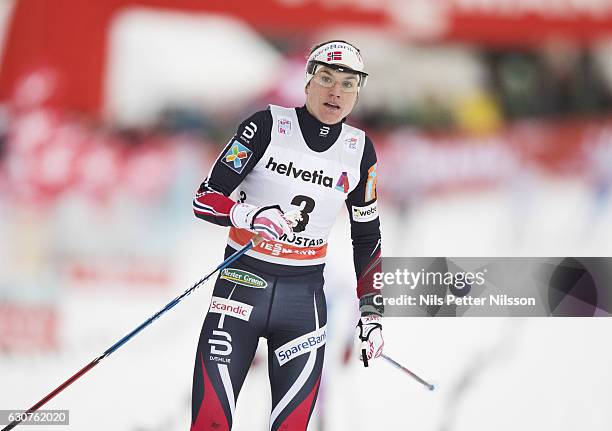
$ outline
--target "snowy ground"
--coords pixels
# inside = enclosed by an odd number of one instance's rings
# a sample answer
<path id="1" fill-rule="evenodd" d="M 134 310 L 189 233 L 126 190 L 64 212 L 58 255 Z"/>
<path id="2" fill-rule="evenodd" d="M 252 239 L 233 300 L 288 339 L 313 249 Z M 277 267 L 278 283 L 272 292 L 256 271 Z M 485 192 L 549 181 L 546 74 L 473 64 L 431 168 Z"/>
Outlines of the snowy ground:
<path id="1" fill-rule="evenodd" d="M 612 367 L 612 319 L 533 318 L 529 319 L 479 318 L 387 319 L 384 330 L 387 354 L 439 385 L 437 391 L 429 392 L 380 359 L 366 371 L 354 359 L 347 368 L 340 365 L 344 342 L 354 322 L 353 274 L 348 227 L 342 216 L 331 238 L 327 294 L 331 309 L 324 390 L 318 405 L 325 410 L 325 418 L 312 420 L 310 430 L 326 431 L 391 430 L 477 431 L 482 430 L 571 430 L 606 431 L 612 428 Z M 612 205 L 595 212 L 588 190 L 580 183 L 544 181 L 524 199 L 502 192 L 480 192 L 432 199 L 415 206 L 404 217 L 392 208 L 383 208 L 382 215 L 385 256 L 612 256 Z M 190 389 L 194 353 L 212 284 L 207 284 L 49 403 L 47 409 L 70 409 L 71 430 L 168 431 L 189 429 Z M 0 409 L 27 408 L 187 287 L 221 259 L 225 230 L 194 221 L 181 237 L 175 258 L 176 287 L 158 292 L 84 291 L 67 286 L 61 301 L 60 351 L 47 354 L 0 353 Z M 264 361 L 252 370 L 238 401 L 234 430 L 265 430 L 270 407 Z"/>

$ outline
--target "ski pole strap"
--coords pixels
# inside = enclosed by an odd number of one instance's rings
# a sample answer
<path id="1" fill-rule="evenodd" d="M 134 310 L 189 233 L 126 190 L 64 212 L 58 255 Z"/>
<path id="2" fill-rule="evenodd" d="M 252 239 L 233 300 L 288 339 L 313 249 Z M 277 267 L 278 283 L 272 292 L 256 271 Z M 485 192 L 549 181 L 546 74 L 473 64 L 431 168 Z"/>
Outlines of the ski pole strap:
<path id="1" fill-rule="evenodd" d="M 369 363 L 367 355 L 367 351 L 369 334 L 376 328 L 381 328 L 382 330 L 382 325 L 379 323 L 369 323 L 370 327 L 368 332 L 364 335 L 363 321 L 362 323 L 361 318 L 358 322 L 357 326 L 359 329 L 359 338 L 361 342 L 361 354 L 364 367 L 369 367 Z"/>
<path id="2" fill-rule="evenodd" d="M 253 215 L 251 219 L 250 228 L 252 230 L 254 230 L 254 221 L 259 215 L 261 213 L 264 211 L 271 209 L 276 209 L 282 213 L 282 209 L 281 209 L 280 205 L 276 204 L 278 205 L 263 206 L 258 209 Z"/>

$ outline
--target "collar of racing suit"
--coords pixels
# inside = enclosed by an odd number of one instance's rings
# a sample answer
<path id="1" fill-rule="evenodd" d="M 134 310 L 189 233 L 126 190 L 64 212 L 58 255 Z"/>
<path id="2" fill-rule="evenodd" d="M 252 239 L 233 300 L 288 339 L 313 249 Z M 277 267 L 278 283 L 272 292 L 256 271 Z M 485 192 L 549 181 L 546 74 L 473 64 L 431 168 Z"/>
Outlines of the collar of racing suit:
<path id="1" fill-rule="evenodd" d="M 338 138 L 342 130 L 342 124 L 344 123 L 345 119 L 333 125 L 329 125 L 322 122 L 309 113 L 305 105 L 304 106 L 296 108 L 297 115 L 301 131 L 305 141 L 310 149 L 316 152 L 322 152 L 328 150 Z"/>

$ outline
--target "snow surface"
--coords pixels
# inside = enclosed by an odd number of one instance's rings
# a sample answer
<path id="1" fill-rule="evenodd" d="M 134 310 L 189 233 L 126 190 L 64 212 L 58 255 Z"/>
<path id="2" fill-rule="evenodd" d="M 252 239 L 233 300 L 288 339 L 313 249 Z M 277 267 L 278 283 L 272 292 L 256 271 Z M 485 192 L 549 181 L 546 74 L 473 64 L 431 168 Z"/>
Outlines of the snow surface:
<path id="1" fill-rule="evenodd" d="M 330 309 L 329 334 L 322 392 L 310 430 L 368 430 L 456 431 L 503 430 L 608 431 L 612 426 L 612 342 L 612 319 L 600 318 L 389 318 L 384 322 L 385 352 L 439 387 L 431 393 L 381 359 L 365 370 L 355 358 L 345 367 L 340 364 L 345 342 L 350 337 L 355 319 L 354 279 L 348 224 L 343 213 L 331 236 L 326 290 Z M 385 256 L 547 256 L 612 255 L 612 208 L 600 205 L 595 212 L 589 189 L 579 182 L 539 181 L 528 197 L 517 199 L 503 190 L 444 196 L 419 203 L 402 215 L 392 207 L 381 208 Z M 52 429 L 151 431 L 188 430 L 190 419 L 190 396 L 193 361 L 199 332 L 213 286 L 209 282 L 51 401 L 45 409 L 70 409 L 70 426 Z M 197 280 L 221 260 L 226 230 L 194 220 L 180 236 L 170 264 L 176 276 L 172 288 L 144 293 L 116 290 L 86 290 L 66 286 L 60 302 L 60 350 L 34 354 L 0 352 L 0 407 L 4 409 L 26 409 Z M 261 360 L 250 372 L 237 404 L 234 430 L 266 430 L 270 407 L 265 361 Z M 259 358 L 267 354 L 262 346 Z"/>

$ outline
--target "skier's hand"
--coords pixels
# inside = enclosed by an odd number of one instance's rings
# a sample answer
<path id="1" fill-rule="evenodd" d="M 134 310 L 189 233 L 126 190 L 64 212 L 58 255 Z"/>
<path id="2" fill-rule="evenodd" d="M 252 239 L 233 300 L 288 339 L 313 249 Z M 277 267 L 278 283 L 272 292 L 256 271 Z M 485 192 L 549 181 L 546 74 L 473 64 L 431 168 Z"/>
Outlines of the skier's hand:
<path id="1" fill-rule="evenodd" d="M 364 362 L 364 366 L 368 367 L 368 361 L 380 357 L 383 352 L 384 341 L 382 335 L 382 331 L 381 316 L 374 314 L 362 316 L 357 325 L 358 334 L 357 335 L 360 341 L 359 354 L 360 359 Z"/>
<path id="2" fill-rule="evenodd" d="M 230 212 L 230 220 L 235 227 L 246 229 L 260 234 L 264 240 L 277 240 L 284 235 L 291 237 L 293 233 L 292 227 L 295 226 L 301 217 L 292 213 L 285 215 L 278 205 L 274 206 L 264 206 L 260 207 L 242 203 L 236 203 L 232 208 Z"/>

